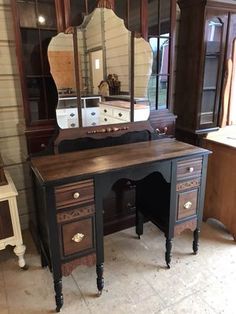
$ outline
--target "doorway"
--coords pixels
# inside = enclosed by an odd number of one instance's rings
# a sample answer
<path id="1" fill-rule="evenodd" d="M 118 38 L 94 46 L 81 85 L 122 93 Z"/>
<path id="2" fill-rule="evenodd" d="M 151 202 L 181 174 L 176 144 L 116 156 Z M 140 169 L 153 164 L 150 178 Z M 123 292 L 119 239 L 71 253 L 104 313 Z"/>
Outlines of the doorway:
<path id="1" fill-rule="evenodd" d="M 92 76 L 91 80 L 92 84 L 92 93 L 94 94 L 98 94 L 98 87 L 100 83 L 104 78 L 103 65 L 103 52 L 101 48 L 100 50 L 92 51 L 90 53 L 91 74 Z"/>

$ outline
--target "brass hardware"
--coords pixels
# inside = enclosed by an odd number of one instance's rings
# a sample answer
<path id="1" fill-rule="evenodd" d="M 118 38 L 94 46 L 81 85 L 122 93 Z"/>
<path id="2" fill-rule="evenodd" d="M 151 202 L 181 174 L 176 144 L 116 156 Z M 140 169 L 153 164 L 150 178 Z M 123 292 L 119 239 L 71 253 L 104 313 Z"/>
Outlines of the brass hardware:
<path id="1" fill-rule="evenodd" d="M 185 209 L 191 209 L 192 205 L 193 205 L 192 202 L 189 201 L 185 203 L 184 206 Z"/>
<path id="2" fill-rule="evenodd" d="M 88 131 L 87 134 L 91 134 L 104 133 L 108 133 L 128 130 L 130 128 L 127 126 L 123 126 L 125 127 L 110 127 L 99 129 Z M 104 120 L 107 121 L 106 117 Z"/>
<path id="3" fill-rule="evenodd" d="M 168 129 L 169 128 L 165 127 L 164 126 L 163 131 L 162 133 L 159 128 L 156 128 L 156 131 L 158 135 L 166 135 L 168 130 Z"/>
<path id="4" fill-rule="evenodd" d="M 75 192 L 73 195 L 74 200 L 75 199 L 78 199 L 80 197 L 80 193 L 79 192 Z"/>
<path id="5" fill-rule="evenodd" d="M 189 167 L 188 170 L 191 174 L 194 170 L 194 167 Z"/>
<path id="6" fill-rule="evenodd" d="M 83 240 L 84 236 L 84 234 L 80 233 L 76 233 L 78 234 L 75 234 L 72 238 L 73 241 L 77 243 L 81 242 Z"/>

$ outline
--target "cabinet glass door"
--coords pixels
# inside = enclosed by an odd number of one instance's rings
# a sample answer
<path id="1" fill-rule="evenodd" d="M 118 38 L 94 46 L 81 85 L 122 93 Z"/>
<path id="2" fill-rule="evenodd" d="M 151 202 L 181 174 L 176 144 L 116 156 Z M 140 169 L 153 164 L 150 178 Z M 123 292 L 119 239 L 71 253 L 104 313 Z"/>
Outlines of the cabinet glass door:
<path id="1" fill-rule="evenodd" d="M 201 128 L 216 126 L 217 122 L 217 115 L 220 101 L 219 97 L 221 86 L 221 82 L 220 67 L 223 54 L 222 42 L 223 38 L 224 30 L 224 24 L 221 18 L 217 17 L 212 18 L 207 20 L 206 26 L 205 39 L 206 48 L 205 49 L 205 60 L 204 69 L 203 84 L 201 104 L 200 119 L 200 124 Z"/>

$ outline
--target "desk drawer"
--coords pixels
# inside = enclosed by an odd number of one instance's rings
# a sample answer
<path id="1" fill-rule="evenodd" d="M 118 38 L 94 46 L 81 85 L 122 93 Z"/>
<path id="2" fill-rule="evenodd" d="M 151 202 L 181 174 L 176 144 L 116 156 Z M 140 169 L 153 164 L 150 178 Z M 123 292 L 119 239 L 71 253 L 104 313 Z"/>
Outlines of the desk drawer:
<path id="1" fill-rule="evenodd" d="M 180 193 L 179 193 L 178 197 L 177 220 L 179 220 L 183 218 L 189 217 L 196 214 L 197 205 L 198 189 L 197 189 L 189 191 Z"/>
<path id="2" fill-rule="evenodd" d="M 56 205 L 57 209 L 61 209 L 63 208 L 86 203 L 90 202 L 94 202 L 94 185 L 93 180 L 85 180 L 83 181 L 78 182 L 71 184 L 63 185 L 55 188 L 55 193 Z"/>
<path id="3" fill-rule="evenodd" d="M 86 218 L 67 223 L 61 225 L 61 237 L 62 249 L 62 253 L 64 257 L 77 253 L 81 253 L 81 254 L 85 251 L 93 250 L 95 246 L 94 235 L 94 215 Z"/>
<path id="4" fill-rule="evenodd" d="M 180 180 L 187 179 L 192 177 L 201 176 L 202 166 L 202 158 L 200 157 L 201 158 L 190 159 L 177 162 L 177 178 L 178 182 Z"/>

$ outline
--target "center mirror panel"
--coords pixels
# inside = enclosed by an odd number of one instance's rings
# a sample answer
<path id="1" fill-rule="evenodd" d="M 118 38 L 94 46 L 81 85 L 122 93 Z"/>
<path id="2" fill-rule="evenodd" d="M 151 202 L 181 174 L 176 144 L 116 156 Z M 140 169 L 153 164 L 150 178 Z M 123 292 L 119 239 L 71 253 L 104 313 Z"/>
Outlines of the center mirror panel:
<path id="1" fill-rule="evenodd" d="M 150 45 L 142 38 L 134 38 L 132 33 L 125 28 L 123 20 L 117 17 L 111 9 L 97 8 L 90 15 L 86 17 L 82 25 L 74 29 L 71 34 L 67 34 L 61 33 L 52 39 L 49 45 L 48 54 L 51 72 L 56 84 L 58 91 L 57 121 L 60 128 L 66 128 L 82 126 L 91 126 L 126 123 L 131 121 L 132 116 L 134 121 L 142 121 L 148 119 L 150 111 L 148 96 L 148 91 L 149 81 L 152 70 L 153 54 Z M 131 95 L 134 96 L 133 105 L 131 110 Z M 130 77 L 134 77 L 133 83 Z"/>

